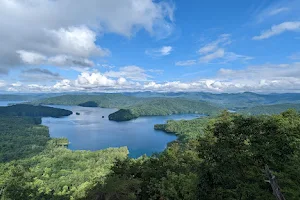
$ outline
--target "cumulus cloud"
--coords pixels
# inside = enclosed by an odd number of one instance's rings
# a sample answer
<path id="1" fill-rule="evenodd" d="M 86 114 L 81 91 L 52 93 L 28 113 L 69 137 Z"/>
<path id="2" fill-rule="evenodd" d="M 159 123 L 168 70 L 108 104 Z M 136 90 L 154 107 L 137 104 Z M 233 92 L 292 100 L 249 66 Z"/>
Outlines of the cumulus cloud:
<path id="1" fill-rule="evenodd" d="M 177 66 L 189 66 L 194 65 L 198 62 L 195 60 L 188 60 L 184 61 L 179 61 L 174 64 Z"/>
<path id="2" fill-rule="evenodd" d="M 59 81 L 53 85 L 26 84 L 19 82 L 8 85 L 4 81 L 1 87 L 6 87 L 7 91 L 38 92 L 59 92 L 82 91 L 98 92 L 127 91 L 155 91 L 160 92 L 189 91 L 198 92 L 202 91 L 209 92 L 242 92 L 246 91 L 261 92 L 299 92 L 300 88 L 300 63 L 294 63 L 290 64 L 268 64 L 256 66 L 250 66 L 246 68 L 237 70 L 221 68 L 215 77 L 207 79 L 201 79 L 189 82 L 175 81 L 162 82 L 150 81 L 138 82 L 140 81 L 134 81 L 122 76 L 109 77 L 98 71 L 88 71 L 80 73 L 75 80 L 64 79 Z"/>
<path id="3" fill-rule="evenodd" d="M 59 73 L 55 73 L 50 71 L 46 69 L 36 68 L 30 68 L 32 69 L 23 70 L 20 76 L 21 80 L 27 82 L 33 82 L 42 81 L 40 82 L 54 81 L 61 80 L 62 78 Z"/>
<path id="4" fill-rule="evenodd" d="M 262 32 L 260 35 L 256 36 L 253 37 L 253 40 L 260 40 L 267 39 L 273 36 L 279 35 L 285 32 L 290 31 L 296 31 L 300 30 L 300 21 L 289 21 L 291 22 L 286 22 L 276 25 L 272 26 L 271 29 L 263 31 Z"/>
<path id="5" fill-rule="evenodd" d="M 153 35 L 159 34 L 159 37 L 166 36 L 171 33 L 173 25 L 173 16 L 174 6 L 170 3 L 162 1 L 158 2 L 150 0 L 137 1 L 135 0 L 93 0 L 79 1 L 75 3 L 71 0 L 62 0 L 58 1 L 48 0 L 31 0 L 27 1 L 13 0 L 0 0 L 0 58 L 1 62 L 0 67 L 0 72 L 5 73 L 11 68 L 26 64 L 48 62 L 49 58 L 66 56 L 71 60 L 89 60 L 94 56 L 106 56 L 110 54 L 109 50 L 100 46 L 96 41 L 99 36 L 108 33 L 114 33 L 128 37 L 133 36 L 138 30 L 143 29 Z M 69 65 L 68 61 L 65 65 Z"/>
<path id="6" fill-rule="evenodd" d="M 84 26 L 79 27 L 75 27 L 61 28 L 57 30 L 47 30 L 46 32 L 52 40 L 51 42 L 52 44 L 49 50 L 59 54 L 65 54 L 75 56 L 84 57 L 88 57 L 93 55 L 102 56 L 106 56 L 111 53 L 106 49 L 101 48 L 95 44 L 96 40 L 96 33 L 88 28 Z"/>
<path id="7" fill-rule="evenodd" d="M 173 48 L 170 46 L 164 46 L 158 49 L 149 49 L 145 51 L 146 54 L 150 56 L 158 57 L 161 56 L 165 56 L 170 55 L 171 51 L 172 53 Z"/>
<path id="8" fill-rule="evenodd" d="M 56 83 L 53 87 L 54 90 L 59 91 L 84 91 L 87 89 L 90 91 L 111 91 L 120 90 L 120 91 L 128 89 L 134 89 L 137 84 L 137 83 L 132 82 L 123 77 L 113 78 L 108 77 L 98 71 L 88 72 L 83 72 L 82 73 L 78 75 L 77 79 L 73 80 L 70 80 L 66 79 Z"/>

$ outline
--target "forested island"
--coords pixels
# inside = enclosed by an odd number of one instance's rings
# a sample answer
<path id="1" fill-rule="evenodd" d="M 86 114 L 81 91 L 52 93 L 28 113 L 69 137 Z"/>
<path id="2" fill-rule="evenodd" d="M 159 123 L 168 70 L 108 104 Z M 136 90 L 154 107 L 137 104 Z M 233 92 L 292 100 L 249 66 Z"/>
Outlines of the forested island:
<path id="1" fill-rule="evenodd" d="M 4 107 L 0 107 L 0 116 L 20 116 L 39 117 L 54 117 L 58 118 L 59 117 L 68 116 L 72 114 L 72 111 L 67 110 L 63 109 L 55 108 L 44 106 L 37 106 L 25 104 L 16 104 L 18 105 L 6 106 Z"/>
<path id="2" fill-rule="evenodd" d="M 86 102 L 78 104 L 78 106 L 87 107 L 98 107 L 98 104 L 96 102 L 92 101 L 87 101 L 89 102 Z"/>

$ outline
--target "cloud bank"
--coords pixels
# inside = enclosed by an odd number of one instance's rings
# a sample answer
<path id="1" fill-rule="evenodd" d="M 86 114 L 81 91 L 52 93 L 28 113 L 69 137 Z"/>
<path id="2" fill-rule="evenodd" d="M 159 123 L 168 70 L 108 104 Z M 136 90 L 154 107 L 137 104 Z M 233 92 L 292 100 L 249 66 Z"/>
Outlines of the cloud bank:
<path id="1" fill-rule="evenodd" d="M 0 73 L 7 73 L 11 68 L 28 65 L 48 64 L 62 66 L 93 66 L 91 58 L 95 56 L 108 56 L 111 52 L 106 48 L 101 47 L 96 41 L 102 35 L 108 33 L 113 33 L 127 37 L 134 35 L 138 30 L 142 29 L 146 30 L 149 34 L 155 37 L 165 37 L 171 33 L 173 25 L 173 16 L 174 6 L 170 3 L 162 2 L 164 1 L 157 2 L 150 0 L 88 0 L 84 1 L 62 0 L 57 1 L 49 0 L 0 0 L 0 25 L 1 29 L 0 34 Z"/>

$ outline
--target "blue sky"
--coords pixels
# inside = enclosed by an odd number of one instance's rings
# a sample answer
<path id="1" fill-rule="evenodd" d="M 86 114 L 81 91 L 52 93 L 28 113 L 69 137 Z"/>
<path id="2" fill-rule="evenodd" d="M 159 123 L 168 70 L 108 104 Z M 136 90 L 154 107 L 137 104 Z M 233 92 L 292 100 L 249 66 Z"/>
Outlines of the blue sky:
<path id="1" fill-rule="evenodd" d="M 116 0 L 88 0 L 83 3 L 69 0 L 54 1 L 46 0 L 0 0 L 0 43 L 0 90 L 4 92 L 63 92 L 84 91 L 88 92 L 149 91 L 158 91 L 163 92 L 174 91 L 237 92 L 249 91 L 269 93 L 274 92 L 300 92 L 300 2 L 296 0 L 254 0 L 248 1 L 230 0 L 226 1 L 216 0 L 204 1 L 192 0 L 188 1 Z"/>

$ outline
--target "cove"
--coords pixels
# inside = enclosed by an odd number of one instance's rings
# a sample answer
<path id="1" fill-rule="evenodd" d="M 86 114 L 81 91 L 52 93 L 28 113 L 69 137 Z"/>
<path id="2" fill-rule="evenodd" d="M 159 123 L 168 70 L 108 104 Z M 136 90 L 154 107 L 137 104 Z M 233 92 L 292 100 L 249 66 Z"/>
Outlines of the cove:
<path id="1" fill-rule="evenodd" d="M 50 136 L 56 138 L 67 137 L 70 143 L 68 148 L 72 150 L 89 150 L 94 151 L 112 147 L 118 147 L 127 146 L 130 152 L 129 156 L 135 158 L 145 154 L 149 156 L 154 153 L 160 152 L 164 150 L 169 142 L 176 140 L 176 136 L 174 135 L 165 133 L 161 131 L 154 130 L 154 124 L 162 124 L 169 120 L 193 119 L 200 116 L 195 114 L 174 115 L 166 116 L 161 116 L 141 117 L 134 120 L 123 122 L 108 121 L 108 115 L 118 110 L 116 109 L 98 108 L 93 108 L 74 106 L 49 105 L 53 107 L 61 108 L 73 111 L 73 114 L 67 117 L 59 118 L 42 118 L 42 124 L 49 127 Z"/>

